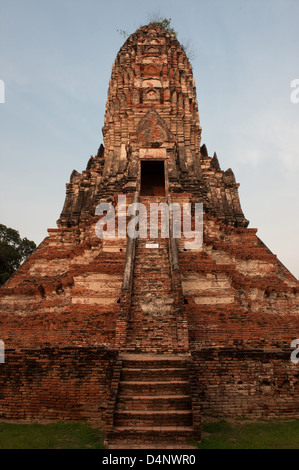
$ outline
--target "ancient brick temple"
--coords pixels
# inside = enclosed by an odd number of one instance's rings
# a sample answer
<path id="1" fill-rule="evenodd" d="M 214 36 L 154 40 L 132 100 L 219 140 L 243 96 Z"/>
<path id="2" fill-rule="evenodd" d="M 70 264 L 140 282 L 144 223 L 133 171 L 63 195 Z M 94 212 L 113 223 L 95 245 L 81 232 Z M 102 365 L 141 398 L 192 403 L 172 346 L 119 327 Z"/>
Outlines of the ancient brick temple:
<path id="1" fill-rule="evenodd" d="M 299 336 L 298 282 L 257 236 L 257 230 L 249 227 L 240 205 L 237 185 L 232 169 L 222 170 L 216 155 L 209 156 L 206 146 L 202 145 L 195 85 L 191 66 L 183 49 L 174 35 L 157 24 L 150 24 L 139 29 L 129 37 L 118 53 L 112 69 L 103 131 L 104 143 L 82 173 L 73 171 L 66 189 L 66 200 L 56 228 L 48 230 L 49 235 L 1 290 L 0 338 L 5 342 L 5 364 L 0 364 L 0 416 L 4 419 L 84 419 L 105 421 L 107 442 L 112 447 L 141 442 L 151 446 L 156 440 L 164 445 L 184 444 L 189 440 L 200 440 L 200 421 L 208 416 L 285 417 L 298 416 L 298 366 L 291 361 L 291 341 Z M 116 217 L 115 238 L 100 238 L 96 230 L 102 215 L 95 210 L 100 203 L 109 203 L 117 215 L 125 212 L 125 228 L 135 215 L 127 209 L 134 202 L 142 202 L 149 213 L 151 203 L 176 203 L 183 207 L 191 207 L 192 229 L 195 225 L 193 205 L 203 203 L 203 242 L 200 247 L 186 248 L 187 235 L 175 239 L 171 224 L 168 238 L 161 235 L 134 238 L 117 234 L 120 219 Z"/>

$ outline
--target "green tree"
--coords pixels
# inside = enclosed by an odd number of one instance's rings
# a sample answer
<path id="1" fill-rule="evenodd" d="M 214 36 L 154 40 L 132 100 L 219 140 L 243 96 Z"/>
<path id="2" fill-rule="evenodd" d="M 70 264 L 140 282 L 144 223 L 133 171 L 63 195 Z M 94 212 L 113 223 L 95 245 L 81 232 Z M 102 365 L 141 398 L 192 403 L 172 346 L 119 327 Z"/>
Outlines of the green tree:
<path id="1" fill-rule="evenodd" d="M 36 248 L 36 245 L 34 241 L 29 241 L 26 237 L 22 239 L 19 234 L 19 232 L 0 223 L 0 286 L 4 284 L 10 277 Z"/>

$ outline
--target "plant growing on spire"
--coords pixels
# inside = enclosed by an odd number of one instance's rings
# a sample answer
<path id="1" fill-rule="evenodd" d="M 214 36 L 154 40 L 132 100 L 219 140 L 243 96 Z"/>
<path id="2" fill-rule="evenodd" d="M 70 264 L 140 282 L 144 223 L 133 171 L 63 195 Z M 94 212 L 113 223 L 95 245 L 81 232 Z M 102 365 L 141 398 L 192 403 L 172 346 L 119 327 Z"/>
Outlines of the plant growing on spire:
<path id="1" fill-rule="evenodd" d="M 171 26 L 171 18 L 165 18 L 161 16 L 159 11 L 157 12 L 151 12 L 148 16 L 148 21 L 149 21 L 147 25 L 158 25 L 165 29 L 167 31 L 173 34 L 177 37 L 177 32 Z"/>

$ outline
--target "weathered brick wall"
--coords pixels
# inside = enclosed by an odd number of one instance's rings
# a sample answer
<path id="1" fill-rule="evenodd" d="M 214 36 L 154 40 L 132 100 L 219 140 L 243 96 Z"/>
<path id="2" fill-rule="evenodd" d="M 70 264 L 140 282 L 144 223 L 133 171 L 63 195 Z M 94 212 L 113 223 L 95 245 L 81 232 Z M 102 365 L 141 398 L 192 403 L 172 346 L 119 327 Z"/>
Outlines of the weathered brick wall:
<path id="1" fill-rule="evenodd" d="M 269 417 L 299 417 L 299 366 L 292 363 L 290 359 L 291 351 L 287 350 L 278 352 L 255 350 L 240 350 L 225 348 L 196 350 L 192 352 L 196 373 L 202 416 L 225 417 L 239 417 L 243 416 L 248 418 Z"/>
<path id="2" fill-rule="evenodd" d="M 113 347 L 120 300 L 122 293 L 122 284 L 126 253 L 126 240 L 119 238 L 108 240 L 97 239 L 95 231 L 95 225 L 92 221 L 80 230 L 73 229 L 49 230 L 50 234 L 0 291 L 0 333 L 7 349 L 40 347 L 97 346 Z"/>
<path id="3" fill-rule="evenodd" d="M 74 171 L 67 186 L 66 200 L 58 225 L 0 291 L 0 338 L 6 345 L 6 363 L 0 366 L 0 411 L 4 418 L 99 419 L 107 403 L 110 382 L 116 357 L 114 349 L 126 346 L 168 351 L 190 350 L 195 358 L 196 372 L 203 413 L 255 416 L 298 413 L 295 391 L 298 384 L 295 367 L 284 352 L 292 340 L 299 337 L 299 283 L 256 236 L 256 229 L 246 229 L 248 223 L 241 210 L 237 184 L 232 170 L 222 171 L 216 155 L 209 157 L 206 147 L 202 146 L 195 86 L 191 66 L 184 51 L 173 35 L 157 25 L 148 25 L 130 36 L 117 55 L 112 71 L 103 131 L 105 147 L 101 146 L 97 155 L 89 160 L 86 170 L 81 173 Z M 177 240 L 179 273 L 169 270 L 167 248 L 163 256 L 145 259 L 143 251 L 137 249 L 131 292 L 122 288 L 126 263 L 127 239 L 100 240 L 97 236 L 95 209 L 99 202 L 116 202 L 116 194 L 127 194 L 129 204 L 140 185 L 140 166 L 142 160 L 163 160 L 165 165 L 165 190 L 174 202 L 204 202 L 204 245 L 198 249 L 184 249 L 183 240 Z"/>
<path id="4" fill-rule="evenodd" d="M 117 352 L 113 350 L 106 350 L 102 348 L 73 348 L 28 350 L 5 350 L 5 363 L 0 365 L 0 419 L 45 420 L 49 419 L 58 420 L 66 419 L 77 420 L 102 421 L 109 397 L 113 368 L 117 358 Z"/>
<path id="5" fill-rule="evenodd" d="M 5 419 L 39 420 L 84 419 L 91 421 L 101 421 L 105 419 L 105 413 L 109 399 L 113 369 L 118 355 L 116 351 L 99 348 L 64 348 L 64 349 L 22 350 L 18 351 L 6 350 L 6 362 L 0 365 L 0 418 Z M 194 385 L 197 389 L 202 416 L 227 417 L 245 416 L 249 418 L 266 417 L 299 417 L 299 372 L 298 365 L 293 364 L 290 359 L 291 350 L 278 352 L 255 350 L 241 350 L 225 348 L 192 351 L 194 367 Z"/>
<path id="6" fill-rule="evenodd" d="M 299 336 L 299 284 L 295 277 L 281 264 L 277 258 L 258 238 L 254 229 L 229 227 L 216 220 L 205 215 L 202 247 L 197 250 L 184 250 L 183 240 L 178 240 L 179 256 L 178 254 L 186 313 L 188 320 L 190 349 L 217 347 L 233 347 L 251 349 L 268 349 L 279 350 L 290 346 L 291 341 Z"/>

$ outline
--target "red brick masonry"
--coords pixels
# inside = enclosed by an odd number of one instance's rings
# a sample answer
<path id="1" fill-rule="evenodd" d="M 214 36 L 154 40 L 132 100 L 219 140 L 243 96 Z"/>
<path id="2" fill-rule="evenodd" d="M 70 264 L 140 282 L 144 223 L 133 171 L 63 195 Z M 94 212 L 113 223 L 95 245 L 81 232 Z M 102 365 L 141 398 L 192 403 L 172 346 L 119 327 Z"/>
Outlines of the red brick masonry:
<path id="1" fill-rule="evenodd" d="M 108 446 L 161 443 L 182 445 L 192 439 L 200 439 L 200 416 L 299 417 L 299 365 L 291 362 L 291 341 L 299 336 L 299 283 L 258 237 L 256 229 L 249 228 L 241 208 L 236 181 L 232 169 L 222 171 L 216 153 L 211 158 L 201 139 L 196 91 L 190 63 L 183 49 L 173 34 L 157 25 L 147 25 L 131 35 L 120 50 L 113 65 L 103 130 L 104 142 L 81 174 L 74 170 L 67 185 L 65 203 L 56 228 L 49 230 L 49 235 L 16 273 L 0 290 L 0 338 L 5 343 L 5 364 L 0 364 L 0 416 L 4 419 L 83 419 L 105 421 Z M 101 239 L 96 236 L 96 206 L 102 202 L 111 203 L 118 211 L 118 195 L 126 195 L 128 207 L 133 201 L 143 202 L 148 209 L 151 202 L 203 203 L 203 246 L 191 249 L 185 249 L 185 239 L 159 238 L 149 241 L 160 245 L 157 249 L 146 248 L 147 239 Z M 164 162 L 165 195 L 158 196 L 153 180 L 153 195 L 143 196 L 141 189 L 141 165 L 144 160 Z M 195 225 L 193 211 L 192 230 Z"/>

